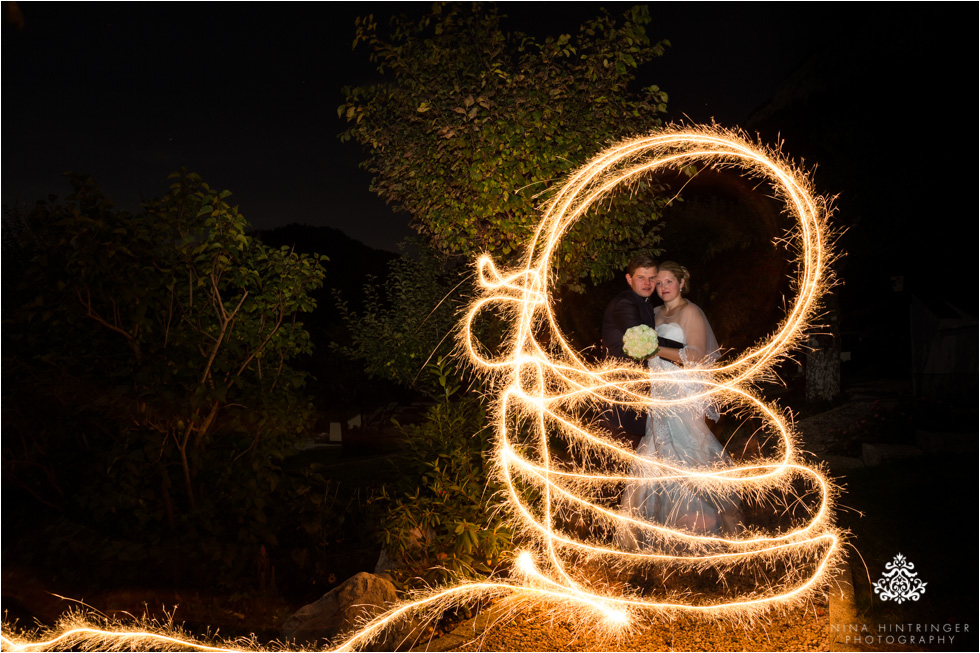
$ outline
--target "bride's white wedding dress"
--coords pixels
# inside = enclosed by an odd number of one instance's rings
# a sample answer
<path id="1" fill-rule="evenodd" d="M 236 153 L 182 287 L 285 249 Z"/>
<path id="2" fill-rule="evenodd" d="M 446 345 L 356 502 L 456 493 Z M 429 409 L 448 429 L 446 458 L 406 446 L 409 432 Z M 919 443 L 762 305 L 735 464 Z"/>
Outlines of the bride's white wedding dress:
<path id="1" fill-rule="evenodd" d="M 627 483 L 621 503 L 622 512 L 642 521 L 672 529 L 705 535 L 730 534 L 741 520 L 738 501 L 722 487 L 708 488 L 685 476 L 689 472 L 718 470 L 734 463 L 704 422 L 705 416 L 717 421 L 718 414 L 710 399 L 693 397 L 706 389 L 703 385 L 691 382 L 691 373 L 658 356 L 648 362 L 654 377 L 651 393 L 654 400 L 682 400 L 667 412 L 657 409 L 648 416 L 646 434 L 639 443 L 636 453 L 647 460 L 634 462 L 629 475 L 636 480 Z M 678 346 L 681 360 L 688 365 L 710 365 L 717 357 L 718 345 L 703 313 L 696 305 L 689 303 L 673 316 L 663 316 L 663 307 L 657 307 L 657 330 L 662 346 Z M 647 529 L 639 527 L 623 527 L 615 534 L 620 549 L 631 550 L 643 548 L 657 538 Z"/>

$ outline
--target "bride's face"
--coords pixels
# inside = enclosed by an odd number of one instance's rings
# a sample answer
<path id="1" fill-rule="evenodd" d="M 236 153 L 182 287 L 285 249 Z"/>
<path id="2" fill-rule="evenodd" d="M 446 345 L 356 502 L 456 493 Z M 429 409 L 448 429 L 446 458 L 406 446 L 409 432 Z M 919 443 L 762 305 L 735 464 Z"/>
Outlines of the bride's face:
<path id="1" fill-rule="evenodd" d="M 681 286 L 673 273 L 663 270 L 658 273 L 656 281 L 656 291 L 661 300 L 667 302 L 680 296 Z"/>

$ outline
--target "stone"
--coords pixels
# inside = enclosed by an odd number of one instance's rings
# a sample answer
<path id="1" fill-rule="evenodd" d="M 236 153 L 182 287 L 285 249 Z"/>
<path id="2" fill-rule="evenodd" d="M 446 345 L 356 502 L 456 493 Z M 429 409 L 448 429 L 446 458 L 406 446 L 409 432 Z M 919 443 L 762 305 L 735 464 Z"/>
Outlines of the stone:
<path id="1" fill-rule="evenodd" d="M 917 445 L 926 452 L 933 453 L 976 454 L 978 450 L 978 439 L 975 433 L 950 433 L 925 431 L 917 430 L 915 433 Z"/>
<path id="2" fill-rule="evenodd" d="M 355 625 L 367 618 L 380 613 L 397 600 L 394 585 L 388 580 L 366 572 L 360 572 L 326 594 L 316 601 L 301 608 L 286 620 L 281 629 L 282 636 L 287 639 L 305 642 L 332 638 L 342 633 L 352 630 Z"/>
<path id="3" fill-rule="evenodd" d="M 398 569 L 405 566 L 389 554 L 387 548 L 382 548 L 380 552 L 379 557 L 374 569 L 374 575 L 390 576 L 389 571 Z"/>
<path id="4" fill-rule="evenodd" d="M 866 466 L 871 467 L 894 461 L 921 456 L 924 452 L 917 447 L 910 445 L 903 444 L 871 443 L 864 442 L 862 445 L 863 460 Z"/>

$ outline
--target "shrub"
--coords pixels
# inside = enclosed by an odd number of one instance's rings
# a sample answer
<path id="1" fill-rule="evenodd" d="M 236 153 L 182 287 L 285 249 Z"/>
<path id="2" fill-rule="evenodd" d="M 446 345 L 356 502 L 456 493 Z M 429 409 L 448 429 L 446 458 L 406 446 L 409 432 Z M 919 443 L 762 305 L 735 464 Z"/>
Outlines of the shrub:
<path id="1" fill-rule="evenodd" d="M 384 488 L 373 500 L 383 508 L 385 515 L 380 535 L 383 546 L 403 567 L 392 572 L 398 582 L 406 585 L 443 583 L 458 577 L 486 577 L 500 565 L 511 548 L 513 531 L 496 509 L 500 486 L 489 479 L 487 473 L 492 443 L 492 432 L 479 397 L 473 392 L 463 393 L 455 368 L 445 356 L 426 368 L 441 391 L 435 404 L 428 409 L 421 424 L 398 427 L 406 438 L 407 448 L 398 479 Z"/>

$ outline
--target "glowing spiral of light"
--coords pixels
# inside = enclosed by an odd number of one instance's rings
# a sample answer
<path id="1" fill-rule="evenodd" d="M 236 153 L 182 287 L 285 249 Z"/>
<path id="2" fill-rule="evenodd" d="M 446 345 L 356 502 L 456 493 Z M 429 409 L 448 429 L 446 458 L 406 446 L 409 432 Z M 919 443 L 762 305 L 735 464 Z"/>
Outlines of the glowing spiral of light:
<path id="1" fill-rule="evenodd" d="M 541 601 L 575 610 L 583 630 L 623 631 L 646 614 L 681 611 L 711 616 L 742 615 L 804 601 L 826 585 L 827 574 L 839 556 L 839 535 L 832 522 L 833 485 L 819 471 L 803 462 L 784 414 L 756 398 L 751 384 L 769 373 L 775 363 L 799 342 L 827 285 L 830 252 L 826 202 L 813 192 L 810 180 L 778 154 L 759 146 L 741 135 L 714 127 L 668 130 L 613 146 L 572 175 L 549 204 L 519 269 L 500 271 L 487 255 L 477 261 L 481 293 L 464 318 L 461 343 L 476 366 L 486 371 L 497 394 L 495 466 L 508 492 L 508 503 L 521 529 L 513 580 L 458 584 L 399 604 L 366 624 L 339 644 L 338 650 L 359 649 L 416 613 L 436 613 L 452 605 L 491 595 Z M 588 364 L 565 339 L 556 321 L 549 294 L 556 248 L 564 235 L 602 199 L 647 175 L 691 165 L 735 167 L 771 183 L 795 225 L 789 237 L 798 254 L 795 296 L 782 323 L 768 340 L 729 362 L 705 370 L 689 367 L 671 374 L 670 382 L 690 385 L 693 397 L 682 400 L 651 400 L 651 386 L 667 379 L 638 365 Z M 741 466 L 693 470 L 650 457 L 642 458 L 613 440 L 595 419 L 596 411 L 613 403 L 664 414 L 691 400 L 710 400 L 763 421 L 775 447 L 768 454 Z M 636 462 L 656 467 L 658 479 L 679 482 L 707 496 L 732 496 L 797 515 L 790 525 L 767 529 L 757 525 L 725 538 L 669 528 L 618 510 L 618 493 L 624 485 L 638 480 L 628 472 Z M 87 637 L 114 647 L 164 646 L 168 638 L 161 634 L 67 628 L 44 642 L 1 637 L 4 650 L 45 650 Z M 744 570 L 756 584 L 723 593 L 666 590 L 666 584 L 634 582 L 634 573 L 674 569 L 701 572 L 720 583 Z M 505 318 L 510 326 L 505 344 L 492 356 L 474 339 L 474 324 L 486 310 Z M 644 532 L 647 545 L 637 550 L 620 550 L 609 535 L 622 527 Z M 188 641 L 175 640 L 197 650 L 223 650 Z M 595 569 L 611 571 L 597 582 Z M 554 443 L 561 443 L 564 453 L 556 455 Z"/>
<path id="2" fill-rule="evenodd" d="M 747 612 L 804 598 L 820 587 L 838 549 L 838 536 L 830 520 L 834 489 L 818 470 L 803 464 L 784 416 L 755 397 L 749 384 L 763 377 L 800 338 L 815 311 L 826 280 L 829 255 L 826 202 L 813 194 L 808 179 L 780 157 L 736 134 L 713 128 L 670 130 L 611 147 L 574 174 L 549 204 L 520 269 L 501 272 L 487 255 L 478 262 L 483 295 L 467 313 L 464 346 L 477 365 L 491 372 L 501 393 L 496 407 L 498 439 L 497 462 L 513 509 L 533 545 L 519 559 L 529 581 L 565 594 L 570 600 L 592 606 L 614 625 L 640 612 L 670 610 Z M 692 164 L 737 167 L 772 184 L 796 224 L 792 236 L 799 253 L 797 295 L 785 319 L 770 339 L 733 361 L 706 370 L 688 366 L 682 372 L 654 373 L 639 365 L 590 365 L 569 345 L 556 322 L 550 295 L 553 261 L 560 240 L 579 219 L 589 219 L 589 209 L 612 192 L 647 175 Z M 691 401 L 713 400 L 765 420 L 778 445 L 770 455 L 743 466 L 693 470 L 621 447 L 589 416 L 610 403 L 666 414 Z M 772 532 L 751 525 L 739 534 L 723 537 L 670 528 L 622 512 L 616 504 L 617 489 L 637 480 L 628 473 L 638 465 L 655 466 L 657 482 L 675 481 L 709 497 L 737 496 L 752 502 L 801 508 L 802 515 L 791 527 Z M 719 578 L 746 566 L 763 572 L 756 587 L 743 588 L 730 597 L 660 595 L 628 582 L 597 583 L 584 572 L 597 567 L 615 570 L 620 578 L 639 569 L 662 569 L 666 565 L 703 571 L 712 567 Z M 502 315 L 512 324 L 507 345 L 498 356 L 490 356 L 473 338 L 473 322 L 487 309 Z M 680 399 L 651 399 L 651 383 L 685 383 L 694 395 Z M 620 550 L 609 535 L 622 528 L 641 532 L 647 544 L 638 550 Z M 586 529 L 568 527 L 573 518 Z M 565 451 L 556 456 L 556 443 Z"/>

